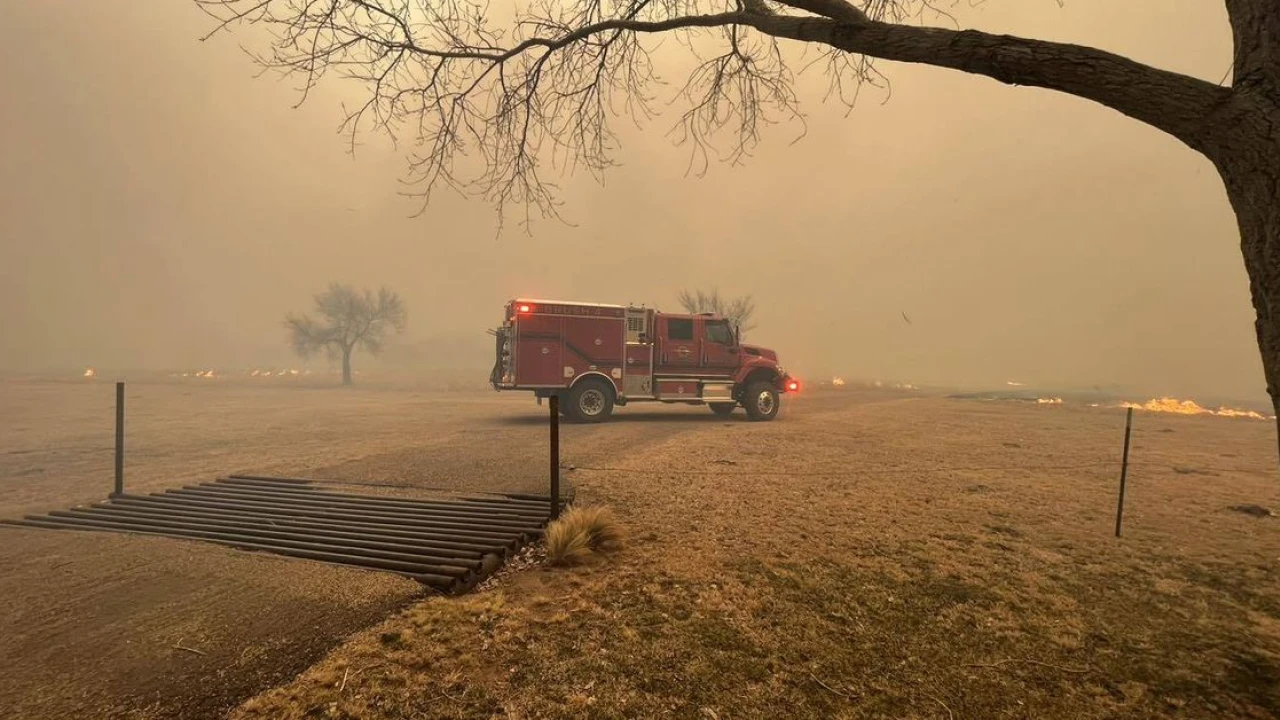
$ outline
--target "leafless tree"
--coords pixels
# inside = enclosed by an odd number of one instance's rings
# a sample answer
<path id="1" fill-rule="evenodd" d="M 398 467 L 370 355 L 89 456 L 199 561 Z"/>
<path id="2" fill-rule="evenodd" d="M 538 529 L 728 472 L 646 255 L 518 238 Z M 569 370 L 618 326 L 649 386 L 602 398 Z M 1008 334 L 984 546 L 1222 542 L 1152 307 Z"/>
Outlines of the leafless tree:
<path id="1" fill-rule="evenodd" d="M 195 0 L 216 19 L 215 31 L 237 25 L 265 26 L 275 40 L 257 57 L 264 66 L 302 75 L 306 91 L 329 71 L 365 82 L 368 100 L 350 111 L 345 126 L 353 135 L 372 126 L 413 138 L 409 175 L 425 198 L 442 185 L 476 192 L 501 206 L 507 203 L 556 214 L 555 188 L 543 175 L 548 164 L 561 170 L 582 166 L 597 174 L 610 165 L 616 142 L 609 120 L 620 113 L 641 121 L 650 116 L 658 81 L 651 53 L 664 36 L 678 40 L 698 62 L 679 91 L 687 102 L 677 133 L 704 160 L 721 130 L 729 134 L 728 159 L 735 160 L 751 149 L 764 122 L 797 114 L 791 45 L 818 51 L 835 96 L 851 102 L 864 83 L 880 83 L 875 59 L 932 65 L 987 76 L 1008 84 L 1046 88 L 1094 101 L 1171 135 L 1208 158 L 1219 171 L 1238 220 L 1268 390 L 1280 415 L 1280 3 L 1275 0 L 1223 0 L 1234 37 L 1234 65 L 1230 83 L 1214 84 L 1090 47 L 945 27 L 949 0 L 520 0 L 496 13 L 476 0 Z"/>
<path id="2" fill-rule="evenodd" d="M 723 297 L 716 288 L 708 292 L 701 290 L 694 291 L 682 290 L 679 296 L 680 305 L 689 313 L 712 313 L 727 318 L 733 326 L 737 327 L 742 335 L 756 326 L 749 324 L 755 312 L 755 303 L 750 295 L 731 299 Z"/>
<path id="3" fill-rule="evenodd" d="M 357 347 L 376 355 L 381 351 L 388 331 L 402 332 L 407 322 L 407 312 L 398 294 L 384 286 L 376 294 L 367 289 L 360 291 L 348 285 L 332 283 L 327 289 L 314 297 L 315 311 L 320 317 L 319 321 L 308 315 L 289 314 L 285 321 L 295 353 L 304 358 L 324 350 L 332 360 L 341 357 L 343 385 L 352 385 L 351 354 Z"/>

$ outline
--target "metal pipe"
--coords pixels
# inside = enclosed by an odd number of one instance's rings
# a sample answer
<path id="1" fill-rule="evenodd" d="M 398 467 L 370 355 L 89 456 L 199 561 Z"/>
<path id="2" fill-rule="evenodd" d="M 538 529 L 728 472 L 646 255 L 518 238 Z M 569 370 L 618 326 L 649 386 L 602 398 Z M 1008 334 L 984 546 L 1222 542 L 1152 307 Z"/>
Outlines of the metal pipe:
<path id="1" fill-rule="evenodd" d="M 453 493 L 458 492 L 457 488 L 451 488 L 417 485 L 374 483 L 357 480 L 348 480 L 333 478 L 284 478 L 236 473 L 228 476 L 228 479 L 256 481 L 265 484 L 309 487 L 309 489 L 318 489 L 328 486 L 345 486 L 395 487 L 394 488 Z M 519 493 L 498 492 L 496 493 L 483 493 L 473 496 L 465 496 L 470 501 L 489 502 L 503 504 L 529 498 L 539 498 L 544 504 L 548 499 L 541 495 L 531 495 Z"/>
<path id="2" fill-rule="evenodd" d="M 427 585 L 449 592 L 458 587 L 460 580 L 470 579 L 419 571 L 414 564 L 388 560 L 371 559 L 336 553 L 290 548 L 283 548 L 260 544 L 212 539 L 202 541 L 243 549 L 268 551 L 275 554 L 310 559 L 338 564 L 392 571 L 412 578 Z M 0 520 L 0 524 L 65 529 L 93 530 L 100 529 L 82 525 L 77 525 L 67 521 L 36 517 L 29 517 L 22 520 Z M 133 534 L 168 537 L 173 535 L 141 529 L 116 530 Z"/>
<path id="3" fill-rule="evenodd" d="M 273 518 L 298 518 L 312 523 L 321 522 L 350 525 L 360 528 L 372 528 L 405 532 L 433 532 L 448 533 L 451 537 L 479 542 L 495 541 L 500 542 L 511 542 L 526 534 L 503 529 L 444 528 L 429 521 L 414 521 L 410 519 L 384 517 L 320 510 L 283 508 L 278 506 L 232 502 L 216 498 L 194 498 L 172 495 L 158 496 L 125 496 L 111 501 L 151 504 L 225 513 L 246 513 Z"/>
<path id="4" fill-rule="evenodd" d="M 304 498 L 335 499 L 352 504 L 391 507 L 402 507 L 408 509 L 441 510 L 478 515 L 483 514 L 536 518 L 541 514 L 534 510 L 514 507 L 502 507 L 486 506 L 465 501 L 425 501 L 401 498 L 326 492 L 299 488 L 278 489 L 255 485 L 241 485 L 242 481 L 231 479 L 218 479 L 215 485 L 204 484 L 199 487 L 218 487 L 262 495 L 284 498 Z"/>
<path id="5" fill-rule="evenodd" d="M 437 574 L 459 577 L 471 572 L 471 562 L 406 553 L 370 550 L 344 546 L 333 546 L 314 542 L 255 538 L 238 534 L 177 528 L 165 528 L 144 523 L 133 523 L 104 519 L 91 519 L 51 515 L 55 522 L 109 529 L 124 530 L 140 528 L 163 535 L 208 540 L 219 540 L 237 543 L 252 543 L 264 549 L 282 548 L 312 552 L 335 553 L 354 558 L 401 563 L 404 568 L 416 572 L 429 572 Z M 49 516 L 29 516 L 23 518 L 27 520 L 51 519 Z M 479 568 L 479 561 L 474 561 L 474 567 Z"/>
<path id="6" fill-rule="evenodd" d="M 1115 528 L 1115 537 L 1119 538 L 1121 534 L 1122 517 L 1127 475 L 1128 460 L 1133 412 L 1133 407 L 1127 409 L 1121 472 Z"/>
<path id="7" fill-rule="evenodd" d="M 353 486 L 392 487 L 401 489 L 453 493 L 459 492 L 453 489 L 399 484 L 395 485 L 366 483 L 358 481 L 328 480 L 309 481 L 298 479 L 276 480 L 260 476 L 248 476 L 233 474 L 217 481 L 246 486 L 255 486 L 281 490 L 289 490 L 303 492 L 325 492 L 327 488 L 333 486 L 346 487 Z M 548 496 L 523 493 L 495 493 L 493 494 L 477 494 L 451 495 L 446 498 L 433 500 L 406 498 L 393 498 L 405 501 L 420 502 L 455 502 L 462 501 L 471 504 L 481 504 L 498 508 L 527 508 L 534 509 L 548 504 Z M 370 496 L 343 492 L 340 494 L 358 497 L 386 498 L 389 496 Z"/>
<path id="8" fill-rule="evenodd" d="M 392 495 L 370 495 L 347 492 L 344 490 L 333 494 L 370 499 L 395 500 L 417 504 L 432 503 L 456 504 L 460 503 L 501 510 L 525 511 L 536 510 L 539 504 L 516 500 L 507 496 L 461 495 L 451 494 L 444 497 L 432 498 L 409 498 Z M 219 478 L 216 482 L 224 484 L 283 492 L 328 494 L 332 485 L 317 484 L 313 485 L 291 484 L 281 484 L 235 476 L 230 476 L 223 478 Z M 392 487 L 404 489 L 417 489 L 411 486 L 396 485 Z M 452 492 L 438 489 L 437 492 Z M 369 485 L 375 487 L 383 487 L 383 485 Z M 545 498 L 541 505 L 546 505 Z M 426 487 L 421 490 L 432 490 Z"/>
<path id="9" fill-rule="evenodd" d="M 528 509 L 545 511 L 549 506 L 549 498 L 544 495 L 511 494 L 506 496 L 508 499 L 500 501 L 504 504 L 508 504 Z M 477 502 L 487 500 L 484 498 L 475 496 L 465 495 L 457 499 L 468 502 Z"/>
<path id="10" fill-rule="evenodd" d="M 549 505 L 550 499 L 550 495 L 543 495 L 528 493 L 511 493 L 507 496 L 513 499 L 513 501 L 525 503 L 532 506 L 544 506 Z"/>
<path id="11" fill-rule="evenodd" d="M 403 529 L 426 528 L 445 530 L 460 537 L 508 540 L 513 538 L 541 536 L 543 530 L 515 532 L 505 528 L 489 528 L 473 526 L 451 527 L 422 518 L 396 518 L 358 513 L 345 513 L 322 509 L 296 508 L 285 506 L 233 501 L 224 498 L 204 497 L 189 497 L 176 495 L 144 496 L 125 495 L 123 499 L 134 501 L 162 503 L 177 503 L 209 508 L 266 512 L 279 515 L 341 521 L 358 521 Z"/>
<path id="12" fill-rule="evenodd" d="M 550 505 L 550 518 L 554 520 L 560 516 L 560 499 L 559 420 L 559 393 L 552 393 L 549 400 L 550 436 L 550 491 L 549 495 Z"/>
<path id="13" fill-rule="evenodd" d="M 419 511 L 403 508 L 370 506 L 343 502 L 340 498 L 285 498 L 200 486 L 185 486 L 181 488 L 164 490 L 164 494 L 221 498 L 235 501 L 278 506 L 350 510 L 378 517 L 424 519 L 435 521 L 455 523 L 464 528 L 469 526 L 466 521 L 481 521 L 487 526 L 517 529 L 539 528 L 541 524 L 531 519 L 516 520 L 505 517 L 488 515 L 462 514 L 443 510 Z"/>
<path id="14" fill-rule="evenodd" d="M 332 521 L 313 521 L 247 512 L 177 507 L 161 504 L 152 506 L 127 503 L 128 498 L 119 498 L 110 503 L 97 503 L 89 507 L 97 510 L 159 517 L 188 518 L 193 521 L 207 521 L 230 525 L 297 530 L 301 532 L 324 531 L 336 537 L 350 537 L 356 539 L 385 539 L 389 541 L 408 541 L 430 543 L 432 547 L 483 554 L 495 553 L 505 555 L 515 543 L 492 540 L 488 542 L 457 542 L 457 534 L 389 530 L 376 525 L 348 523 Z"/>
<path id="15" fill-rule="evenodd" d="M 239 535 L 287 540 L 314 540 L 321 543 L 377 550 L 417 553 L 427 556 L 474 562 L 470 567 L 478 567 L 482 552 L 473 550 L 461 550 L 435 547 L 427 543 L 414 543 L 403 539 L 399 542 L 371 539 L 348 533 L 337 534 L 331 531 L 311 530 L 300 532 L 295 529 L 283 528 L 266 528 L 245 523 L 218 521 L 205 518 L 176 517 L 147 513 L 141 513 L 109 508 L 83 508 L 49 512 L 49 516 L 95 518 L 123 522 L 151 524 L 160 527 L 170 527 L 216 531 L 228 531 Z"/>
<path id="16" fill-rule="evenodd" d="M 443 501 L 426 504 L 419 504 L 396 498 L 361 497 L 344 494 L 319 491 L 276 490 L 267 488 L 242 486 L 219 482 L 183 485 L 182 490 L 197 490 L 205 492 L 267 499 L 282 502 L 323 502 L 370 509 L 379 512 L 391 512 L 405 514 L 443 514 L 503 518 L 514 522 L 527 521 L 537 521 L 541 517 L 538 513 L 510 508 L 493 508 L 463 501 Z"/>
<path id="17" fill-rule="evenodd" d="M 392 511 L 331 503 L 280 500 L 203 491 L 198 489 L 183 488 L 165 490 L 162 496 L 189 499 L 194 499 L 243 504 L 264 509 L 290 509 L 315 510 L 339 513 L 339 517 L 359 515 L 362 520 L 383 522 L 398 521 L 410 521 L 458 530 L 506 531 L 515 533 L 541 531 L 541 525 L 532 522 L 518 523 L 499 518 L 483 516 L 459 516 L 443 513 L 414 513 L 410 511 Z"/>
<path id="18" fill-rule="evenodd" d="M 240 479 L 248 479 L 280 484 L 297 485 L 309 485 L 319 481 L 310 479 L 300 478 L 282 477 L 236 474 L 229 477 Z"/>
<path id="19" fill-rule="evenodd" d="M 476 537 L 455 531 L 433 531 L 429 525 L 421 529 L 405 526 L 388 527 L 384 525 L 352 521 L 265 513 L 256 511 L 183 504 L 135 502 L 128 496 L 112 500 L 112 506 L 122 505 L 128 509 L 143 512 L 159 512 L 220 518 L 244 518 L 248 520 L 308 528 L 335 528 L 364 535 L 394 538 L 417 539 L 448 542 L 461 548 L 494 551 L 499 548 L 513 549 L 519 536 L 513 534 L 494 537 Z"/>
<path id="20" fill-rule="evenodd" d="M 121 495 L 124 491 L 123 481 L 124 443 L 124 419 L 125 383 L 119 380 L 116 384 L 115 450 L 115 474 L 113 495 Z"/>

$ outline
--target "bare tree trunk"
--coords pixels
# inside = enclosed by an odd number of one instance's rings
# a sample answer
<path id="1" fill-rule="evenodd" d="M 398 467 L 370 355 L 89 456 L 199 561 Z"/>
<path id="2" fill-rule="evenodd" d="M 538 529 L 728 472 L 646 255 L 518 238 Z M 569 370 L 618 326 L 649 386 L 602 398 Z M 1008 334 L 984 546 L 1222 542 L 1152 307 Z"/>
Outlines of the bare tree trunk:
<path id="1" fill-rule="evenodd" d="M 1251 298 L 1256 313 L 1255 330 L 1262 361 L 1267 390 L 1272 402 L 1274 414 L 1280 417 L 1280 184 L 1276 181 L 1280 172 L 1280 152 L 1273 152 L 1268 167 L 1262 167 L 1256 162 L 1223 165 L 1222 171 L 1237 218 L 1241 236 L 1241 248 L 1250 282 Z"/>
<path id="2" fill-rule="evenodd" d="M 348 386 L 352 384 L 351 364 L 350 360 L 352 349 L 351 347 L 342 347 L 342 384 Z"/>
<path id="3" fill-rule="evenodd" d="M 1280 91 L 1272 98 L 1253 89 L 1250 99 L 1257 111 L 1224 135 L 1221 152 L 1211 155 L 1223 179 L 1236 216 L 1241 237 L 1241 250 L 1249 279 L 1252 303 L 1256 313 L 1255 330 L 1263 367 L 1267 391 L 1271 399 L 1274 414 L 1280 418 Z"/>
<path id="4" fill-rule="evenodd" d="M 1275 0 L 1225 0 L 1234 40 L 1233 101 L 1247 110 L 1232 123 L 1220 125 L 1224 130 L 1218 152 L 1207 153 L 1218 167 L 1237 217 L 1241 238 L 1241 249 L 1250 283 L 1251 298 L 1256 314 L 1255 331 L 1274 416 L 1280 417 L 1280 3 Z M 1277 441 L 1280 445 L 1280 420 L 1277 421 Z"/>

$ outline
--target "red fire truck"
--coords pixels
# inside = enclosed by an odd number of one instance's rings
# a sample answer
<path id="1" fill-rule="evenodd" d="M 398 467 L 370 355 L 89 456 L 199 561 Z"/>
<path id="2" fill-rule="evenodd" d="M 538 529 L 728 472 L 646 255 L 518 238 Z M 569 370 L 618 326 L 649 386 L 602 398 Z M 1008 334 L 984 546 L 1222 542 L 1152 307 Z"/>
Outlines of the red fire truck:
<path id="1" fill-rule="evenodd" d="M 715 414 L 728 417 L 740 404 L 753 421 L 771 420 L 777 415 L 781 394 L 799 391 L 799 383 L 780 366 L 775 351 L 739 342 L 739 332 L 728 319 L 710 314 L 669 314 L 642 307 L 515 298 L 506 305 L 503 323 L 496 331 L 496 361 L 489 381 L 496 390 L 532 391 L 539 400 L 556 395 L 561 413 L 573 420 L 598 423 L 610 417 L 614 407 L 642 401 L 708 405 Z"/>

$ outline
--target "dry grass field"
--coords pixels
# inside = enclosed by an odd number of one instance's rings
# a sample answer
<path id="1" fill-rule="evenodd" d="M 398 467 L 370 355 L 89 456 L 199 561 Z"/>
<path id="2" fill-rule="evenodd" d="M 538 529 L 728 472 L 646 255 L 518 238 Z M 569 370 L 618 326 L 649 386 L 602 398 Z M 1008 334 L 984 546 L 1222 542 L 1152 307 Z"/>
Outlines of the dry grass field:
<path id="1" fill-rule="evenodd" d="M 539 717 L 817 718 L 1280 717 L 1280 520 L 1231 510 L 1246 503 L 1280 509 L 1273 425 L 1244 419 L 1137 413 L 1123 539 L 1112 537 L 1123 411 L 966 400 L 851 389 L 799 396 L 774 423 L 725 422 L 701 408 L 625 408 L 606 426 L 565 426 L 563 456 L 580 503 L 609 504 L 629 532 L 625 549 L 584 567 L 519 569 L 462 599 L 426 598 L 398 578 L 174 540 L 2 528 L 0 591 L 15 609 L 0 619 L 0 708 L 14 716 L 154 717 L 332 718 Z M 143 384 L 130 390 L 129 487 L 147 491 L 242 470 L 394 482 L 434 488 L 541 489 L 546 478 L 543 411 L 521 396 L 382 388 L 261 387 L 212 382 Z M 0 387 L 0 516 L 98 499 L 109 489 L 112 393 L 109 386 L 12 380 Z"/>

